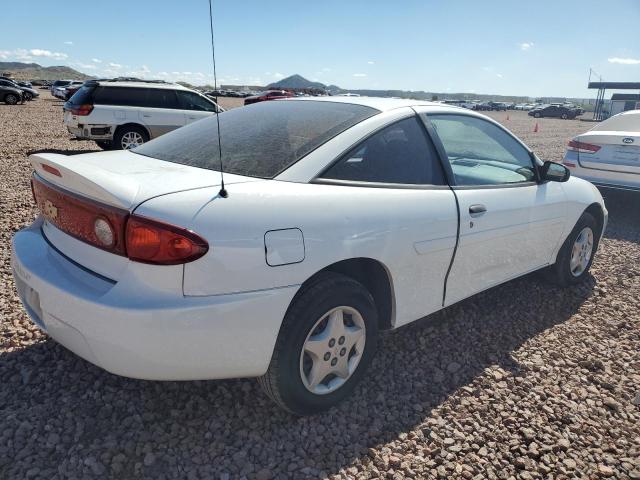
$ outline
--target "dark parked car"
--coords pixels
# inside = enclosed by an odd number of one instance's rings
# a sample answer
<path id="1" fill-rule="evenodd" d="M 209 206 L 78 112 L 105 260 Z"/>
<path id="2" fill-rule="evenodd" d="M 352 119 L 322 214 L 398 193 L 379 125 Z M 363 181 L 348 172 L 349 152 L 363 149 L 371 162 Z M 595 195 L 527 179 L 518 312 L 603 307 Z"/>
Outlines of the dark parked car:
<path id="1" fill-rule="evenodd" d="M 505 103 L 499 102 L 490 101 L 488 104 L 490 108 L 490 110 L 495 111 L 505 111 L 507 110 L 507 106 Z"/>
<path id="2" fill-rule="evenodd" d="M 0 80 L 0 85 L 17 89 L 22 92 L 22 99 L 27 101 L 39 96 L 38 92 L 32 88 L 26 86 L 22 86 L 21 84 L 11 80 L 5 77 Z"/>
<path id="3" fill-rule="evenodd" d="M 576 118 L 580 114 L 577 110 L 563 106 L 551 105 L 548 105 L 536 108 L 529 111 L 527 115 L 537 118 L 545 117 L 549 117 L 567 119 L 572 119 Z"/>
<path id="4" fill-rule="evenodd" d="M 1 101 L 9 105 L 14 105 L 20 102 L 25 102 L 21 90 L 10 84 L 5 84 L 6 80 L 0 80 L 0 101 Z"/>
<path id="5" fill-rule="evenodd" d="M 294 95 L 293 93 L 283 90 L 271 90 L 269 91 L 262 92 L 256 95 L 245 98 L 244 105 L 248 105 L 254 103 L 293 97 Z"/>
<path id="6" fill-rule="evenodd" d="M 64 86 L 66 86 L 72 83 L 72 81 L 70 80 L 56 80 L 51 84 L 50 89 L 50 91 L 53 96 L 53 94 L 54 88 Z"/>
<path id="7" fill-rule="evenodd" d="M 79 83 L 73 82 L 65 88 L 65 101 L 69 100 L 83 85 L 83 83 Z"/>

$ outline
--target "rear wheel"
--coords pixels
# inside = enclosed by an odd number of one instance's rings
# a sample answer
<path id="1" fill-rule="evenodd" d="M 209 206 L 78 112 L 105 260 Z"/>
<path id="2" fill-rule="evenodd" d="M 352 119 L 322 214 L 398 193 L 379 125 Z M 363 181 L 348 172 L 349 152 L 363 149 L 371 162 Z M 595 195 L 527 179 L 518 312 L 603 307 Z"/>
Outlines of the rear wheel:
<path id="1" fill-rule="evenodd" d="M 597 249 L 600 229 L 594 217 L 589 213 L 585 212 L 580 218 L 571 232 L 565 241 L 557 257 L 556 262 L 550 269 L 552 280 L 556 283 L 562 286 L 569 286 L 583 281 L 587 276 Z"/>
<path id="2" fill-rule="evenodd" d="M 17 95 L 10 93 L 4 96 L 4 102 L 9 105 L 13 105 L 17 104 L 19 100 L 17 96 Z"/>
<path id="3" fill-rule="evenodd" d="M 567 118 L 568 120 L 568 115 L 565 113 L 564 112 L 561 116 L 561 118 L 566 120 Z"/>
<path id="4" fill-rule="evenodd" d="M 534 113 L 534 117 L 536 118 L 540 118 L 541 116 L 541 114 L 539 112 L 535 112 L 537 113 Z"/>
<path id="5" fill-rule="evenodd" d="M 29 92 L 24 92 L 23 95 L 24 100 L 29 101 L 31 101 L 33 98 L 32 94 Z"/>
<path id="6" fill-rule="evenodd" d="M 114 137 L 113 148 L 126 150 L 134 148 L 150 140 L 146 131 L 142 128 L 134 125 L 120 127 L 117 131 Z"/>
<path id="7" fill-rule="evenodd" d="M 268 371 L 258 380 L 265 391 L 279 406 L 297 415 L 308 415 L 328 409 L 349 395 L 363 376 L 375 352 L 378 329 L 377 313 L 372 296 L 361 284 L 350 278 L 336 273 L 327 273 L 321 275 L 301 292 L 297 294 L 287 312 L 280 331 Z"/>

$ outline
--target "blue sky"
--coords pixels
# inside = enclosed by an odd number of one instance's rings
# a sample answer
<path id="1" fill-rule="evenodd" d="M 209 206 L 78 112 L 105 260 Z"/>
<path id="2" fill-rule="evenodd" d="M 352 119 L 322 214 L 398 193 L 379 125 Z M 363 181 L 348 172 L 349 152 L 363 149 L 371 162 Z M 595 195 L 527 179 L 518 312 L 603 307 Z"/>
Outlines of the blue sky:
<path id="1" fill-rule="evenodd" d="M 524 95 L 595 96 L 586 86 L 590 66 L 607 80 L 640 82 L 640 1 L 553 0 L 499 1 L 453 0 L 443 1 L 341 1 L 307 2 L 280 0 L 273 2 L 214 0 L 214 22 L 219 83 L 266 84 L 293 73 L 348 89 L 367 88 Z M 158 1 L 138 0 L 110 0 L 106 2 L 57 2 L 33 0 L 26 6 L 5 10 L 0 19 L 0 61 L 31 61 L 45 65 L 69 65 L 85 73 L 103 76 L 126 75 L 188 81 L 195 84 L 212 83 L 207 0 Z"/>

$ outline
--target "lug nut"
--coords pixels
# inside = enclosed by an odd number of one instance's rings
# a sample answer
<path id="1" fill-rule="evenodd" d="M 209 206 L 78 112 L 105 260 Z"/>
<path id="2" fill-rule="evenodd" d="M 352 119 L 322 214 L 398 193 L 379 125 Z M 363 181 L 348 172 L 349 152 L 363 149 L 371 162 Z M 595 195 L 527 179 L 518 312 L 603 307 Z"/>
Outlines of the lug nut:
<path id="1" fill-rule="evenodd" d="M 328 352 L 326 353 L 325 353 L 323 358 L 324 358 L 325 361 L 328 361 L 329 360 L 331 356 L 329 352 Z"/>
<path id="2" fill-rule="evenodd" d="M 342 348 L 340 351 L 340 356 L 344 356 L 346 353 L 346 348 Z"/>
<path id="3" fill-rule="evenodd" d="M 343 336 L 341 336 L 338 341 L 339 344 L 342 345 L 343 345 L 345 341 L 345 337 Z"/>
<path id="4" fill-rule="evenodd" d="M 336 359 L 338 358 L 333 358 L 331 361 L 331 365 L 334 366 L 336 365 L 338 360 Z"/>
<path id="5" fill-rule="evenodd" d="M 329 343 L 329 347 L 332 347 L 330 348 L 334 347 L 335 343 L 335 339 L 331 338 L 333 339 L 330 339 Z"/>

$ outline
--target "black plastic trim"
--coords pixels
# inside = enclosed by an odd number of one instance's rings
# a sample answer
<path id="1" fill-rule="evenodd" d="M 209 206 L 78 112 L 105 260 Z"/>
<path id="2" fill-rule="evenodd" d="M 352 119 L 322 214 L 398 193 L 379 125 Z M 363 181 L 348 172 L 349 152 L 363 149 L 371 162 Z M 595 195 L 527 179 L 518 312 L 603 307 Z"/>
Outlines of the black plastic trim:
<path id="1" fill-rule="evenodd" d="M 341 180 L 335 179 L 316 178 L 308 183 L 315 184 L 321 184 L 341 186 L 347 186 L 369 188 L 379 188 L 402 189 L 427 190 L 441 190 L 450 189 L 449 185 L 412 184 L 396 183 L 369 182 L 363 181 Z"/>

